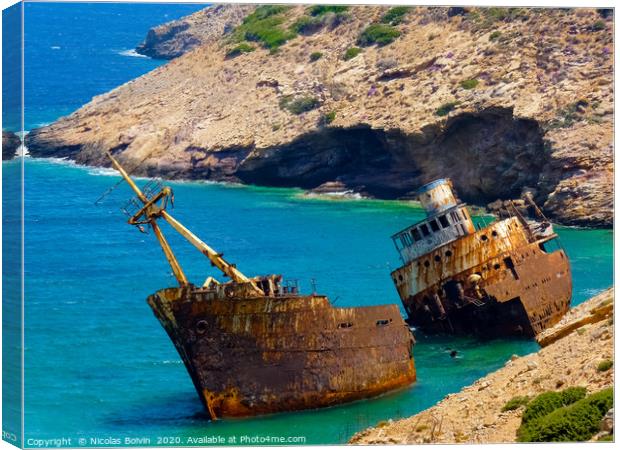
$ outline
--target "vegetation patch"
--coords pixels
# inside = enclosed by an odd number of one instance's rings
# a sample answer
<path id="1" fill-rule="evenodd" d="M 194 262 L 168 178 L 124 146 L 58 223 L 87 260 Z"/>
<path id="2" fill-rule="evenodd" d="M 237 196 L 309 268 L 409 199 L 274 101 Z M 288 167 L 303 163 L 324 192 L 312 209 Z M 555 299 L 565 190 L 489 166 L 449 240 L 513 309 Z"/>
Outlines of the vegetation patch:
<path id="1" fill-rule="evenodd" d="M 436 115 L 441 116 L 445 116 L 455 109 L 458 104 L 458 102 L 447 102 L 449 103 L 445 103 L 438 108 L 435 112 Z"/>
<path id="2" fill-rule="evenodd" d="M 601 31 L 606 29 L 606 25 L 604 21 L 602 20 L 598 20 L 591 26 L 592 31 Z"/>
<path id="3" fill-rule="evenodd" d="M 522 442 L 549 442 L 572 441 L 586 441 L 599 431 L 601 419 L 613 405 L 613 388 L 609 388 L 575 401 L 576 390 L 564 400 L 574 400 L 569 404 L 565 404 L 555 408 L 544 414 L 540 414 L 530 417 L 525 417 L 532 404 L 541 397 L 556 393 L 543 393 L 535 399 L 528 406 L 523 416 L 521 425 L 517 433 L 517 441 Z"/>
<path id="4" fill-rule="evenodd" d="M 318 52 L 312 52 L 310 55 L 310 61 L 314 62 L 315 61 L 320 60 L 318 59 L 322 58 L 323 54 L 324 53 L 320 52 L 316 51 Z"/>
<path id="5" fill-rule="evenodd" d="M 337 114 L 336 111 L 330 111 L 322 116 L 321 121 L 324 124 L 328 124 L 332 123 L 335 119 Z"/>
<path id="6" fill-rule="evenodd" d="M 549 123 L 549 128 L 553 129 L 556 128 L 567 128 L 571 126 L 576 122 L 582 119 L 580 112 L 580 110 L 586 106 L 588 103 L 581 100 L 580 101 L 570 104 L 564 108 L 558 111 L 558 116 Z"/>
<path id="7" fill-rule="evenodd" d="M 511 399 L 502 407 L 501 411 L 504 412 L 508 411 L 515 410 L 522 406 L 526 406 L 529 402 L 529 400 L 530 400 L 528 396 L 516 396 Z"/>
<path id="8" fill-rule="evenodd" d="M 489 41 L 495 41 L 499 39 L 501 35 L 501 32 L 496 30 L 497 31 L 492 32 L 489 36 Z"/>
<path id="9" fill-rule="evenodd" d="M 330 13 L 340 14 L 343 13 L 349 9 L 349 6 L 337 5 L 314 5 L 309 8 L 308 11 L 312 16 L 321 16 Z"/>
<path id="10" fill-rule="evenodd" d="M 255 47 L 247 43 L 244 42 L 239 44 L 231 49 L 227 51 L 226 56 L 228 58 L 232 58 L 240 55 L 244 53 L 249 53 L 255 50 Z"/>
<path id="11" fill-rule="evenodd" d="M 381 19 L 381 23 L 386 23 L 392 25 L 397 25 L 403 22 L 404 18 L 411 9 L 411 7 L 403 6 L 396 6 L 398 7 L 393 7 L 385 13 Z"/>
<path id="12" fill-rule="evenodd" d="M 613 365 L 613 361 L 609 360 L 603 360 L 598 364 L 597 369 L 598 372 L 603 372 L 607 371 L 611 369 Z"/>
<path id="13" fill-rule="evenodd" d="M 476 79 L 468 79 L 460 82 L 460 86 L 464 89 L 468 90 L 476 88 L 480 82 Z"/>
<path id="14" fill-rule="evenodd" d="M 363 49 L 356 47 L 352 47 L 348 49 L 347 49 L 343 57 L 344 60 L 349 60 L 355 57 L 361 53 Z"/>
<path id="15" fill-rule="evenodd" d="M 286 29 L 281 26 L 285 19 L 282 15 L 289 7 L 278 5 L 264 5 L 259 7 L 251 14 L 244 18 L 243 23 L 236 28 L 232 35 L 232 39 L 237 42 L 247 41 L 260 43 L 264 47 L 272 50 L 276 50 L 290 39 L 294 38 L 297 34 L 294 30 Z"/>
<path id="16" fill-rule="evenodd" d="M 371 24 L 361 33 L 358 39 L 358 45 L 364 46 L 368 46 L 376 44 L 382 46 L 392 43 L 396 39 L 401 35 L 400 31 L 391 25 L 381 24 Z"/>
<path id="17" fill-rule="evenodd" d="M 294 98 L 290 96 L 281 98 L 279 105 L 281 109 L 287 110 L 291 113 L 297 115 L 310 111 L 319 107 L 320 106 L 320 102 L 318 98 L 310 96 L 306 96 Z"/>
<path id="18" fill-rule="evenodd" d="M 324 25 L 324 20 L 320 17 L 316 17 L 302 16 L 293 23 L 291 30 L 297 33 L 302 34 L 312 34 L 320 30 Z"/>

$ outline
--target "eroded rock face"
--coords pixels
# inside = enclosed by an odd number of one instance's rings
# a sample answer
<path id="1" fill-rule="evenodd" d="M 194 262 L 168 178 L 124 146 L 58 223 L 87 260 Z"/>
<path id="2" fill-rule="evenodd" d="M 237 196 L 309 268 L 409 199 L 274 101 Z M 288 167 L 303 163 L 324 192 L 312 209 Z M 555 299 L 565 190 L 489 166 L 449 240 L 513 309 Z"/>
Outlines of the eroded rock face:
<path id="1" fill-rule="evenodd" d="M 82 164 L 109 165 L 102 150 L 114 149 L 122 162 L 140 165 L 142 173 L 173 178 L 229 180 L 268 185 L 313 188 L 327 182 L 337 182 L 345 188 L 383 198 L 398 198 L 433 178 L 450 177 L 463 200 L 479 205 L 519 197 L 526 186 L 551 219 L 566 224 L 609 227 L 613 220 L 613 124 L 612 17 L 605 18 L 595 10 L 526 10 L 491 20 L 482 9 L 469 8 L 451 15 L 446 8 L 413 8 L 397 27 L 401 35 L 390 45 L 365 47 L 359 55 L 347 60 L 343 56 L 369 24 L 379 22 L 387 7 L 350 7 L 347 20 L 289 40 L 274 54 L 263 48 L 235 57 L 225 57 L 232 44 L 222 34 L 230 31 L 231 16 L 240 22 L 248 10 L 234 5 L 209 8 L 194 15 L 211 17 L 203 23 L 214 32 L 192 51 L 147 74 L 93 100 L 72 115 L 28 134 L 29 151 L 36 156 L 67 156 Z M 283 13 L 283 28 L 308 15 L 306 7 L 292 7 Z M 297 115 L 288 105 L 295 99 L 305 100 L 311 106 Z M 174 36 L 161 42 L 176 43 Z M 313 60 L 310 56 L 319 52 L 322 57 Z"/>
<path id="2" fill-rule="evenodd" d="M 21 143 L 19 136 L 12 132 L 8 131 L 2 131 L 2 160 L 9 160 L 15 157 L 18 149 Z"/>

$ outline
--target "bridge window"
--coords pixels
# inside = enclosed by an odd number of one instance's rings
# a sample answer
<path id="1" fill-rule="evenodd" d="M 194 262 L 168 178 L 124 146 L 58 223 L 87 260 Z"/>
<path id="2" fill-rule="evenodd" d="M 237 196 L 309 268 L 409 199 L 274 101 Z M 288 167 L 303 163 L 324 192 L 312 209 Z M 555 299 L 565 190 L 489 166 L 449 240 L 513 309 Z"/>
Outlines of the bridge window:
<path id="1" fill-rule="evenodd" d="M 443 228 L 448 228 L 450 224 L 446 216 L 444 215 L 443 215 L 438 218 L 438 219 L 440 223 Z"/>
<path id="2" fill-rule="evenodd" d="M 343 322 L 338 325 L 338 328 L 342 329 L 343 328 L 349 328 L 353 327 L 353 324 L 350 322 Z"/>
<path id="3" fill-rule="evenodd" d="M 415 228 L 411 230 L 411 234 L 415 242 L 422 240 L 422 237 L 419 230 L 416 228 Z"/>
<path id="4" fill-rule="evenodd" d="M 453 219 L 455 223 L 460 222 L 460 217 L 458 213 L 458 211 L 455 211 L 451 213 Z"/>
<path id="5" fill-rule="evenodd" d="M 432 219 L 429 223 L 433 232 L 437 232 L 440 230 L 439 225 L 436 220 Z"/>
<path id="6" fill-rule="evenodd" d="M 426 224 L 422 224 L 421 226 L 420 224 L 420 229 L 423 235 L 424 236 L 426 237 L 430 235 L 430 232 L 427 225 Z"/>

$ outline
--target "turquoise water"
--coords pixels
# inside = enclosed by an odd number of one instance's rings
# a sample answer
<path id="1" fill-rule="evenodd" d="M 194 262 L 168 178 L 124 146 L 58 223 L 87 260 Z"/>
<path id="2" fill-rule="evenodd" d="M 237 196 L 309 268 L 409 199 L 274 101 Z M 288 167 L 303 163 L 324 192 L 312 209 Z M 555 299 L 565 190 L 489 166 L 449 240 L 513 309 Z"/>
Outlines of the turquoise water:
<path id="1" fill-rule="evenodd" d="M 153 235 L 144 235 L 126 224 L 119 207 L 131 193 L 124 185 L 99 206 L 93 204 L 100 194 L 118 179 L 104 171 L 39 160 L 26 161 L 26 438 L 131 436 L 155 439 L 159 436 L 179 437 L 184 445 L 188 436 L 216 435 L 304 436 L 308 443 L 343 443 L 355 432 L 378 421 L 410 415 L 425 408 L 502 365 L 511 355 L 536 351 L 532 341 L 500 340 L 481 342 L 471 338 L 419 337 L 414 351 L 419 380 L 413 387 L 384 397 L 323 410 L 281 414 L 261 418 L 210 422 L 203 415 L 202 407 L 179 357 L 145 302 L 146 296 L 159 288 L 176 284 Z M 311 278 L 316 279 L 317 289 L 342 306 L 382 304 L 399 301 L 388 274 L 399 262 L 388 235 L 423 217 L 421 211 L 405 203 L 378 201 L 346 201 L 307 199 L 299 190 L 263 188 L 172 182 L 176 199 L 174 215 L 248 274 L 279 273 L 299 279 L 305 292 L 311 289 Z M 612 233 L 608 230 L 557 229 L 572 261 L 575 281 L 574 304 L 612 284 Z M 200 282 L 215 271 L 195 249 L 166 228 L 170 242 L 192 281 Z M 458 349 L 459 358 L 450 358 L 448 349 Z"/>
<path id="2" fill-rule="evenodd" d="M 418 337 L 415 353 L 419 381 L 410 388 L 380 398 L 318 411 L 281 414 L 259 418 L 209 422 L 179 357 L 145 302 L 147 294 L 176 283 L 153 235 L 143 235 L 127 225 L 119 208 L 131 192 L 123 185 L 98 207 L 92 203 L 118 179 L 107 171 L 88 169 L 48 160 L 26 160 L 25 167 L 26 182 L 25 305 L 26 346 L 25 412 L 26 446 L 35 445 L 30 439 L 70 438 L 79 446 L 78 438 L 100 438 L 103 445 L 126 437 L 149 438 L 148 444 L 189 445 L 188 437 L 211 436 L 231 437 L 254 436 L 304 437 L 307 443 L 343 443 L 356 431 L 385 419 L 412 415 L 500 366 L 513 354 L 524 354 L 537 349 L 532 341 L 498 340 L 480 342 L 472 338 Z M 318 291 L 328 295 L 336 305 L 347 306 L 399 302 L 388 273 L 398 265 L 397 254 L 388 236 L 422 217 L 421 211 L 404 203 L 376 201 L 331 201 L 305 198 L 299 190 L 262 188 L 193 183 L 173 183 L 176 200 L 174 215 L 248 274 L 282 273 L 289 278 L 298 278 L 306 293 L 314 277 Z M 141 41 L 149 27 L 197 10 L 199 5 L 77 4 L 27 3 L 26 8 L 26 129 L 50 122 L 72 111 L 95 96 L 159 66 L 163 62 L 129 56 L 128 51 Z M 573 265 L 575 304 L 612 284 L 612 232 L 558 228 Z M 214 272 L 205 258 L 166 228 L 172 245 L 191 280 L 198 283 Z M 2 164 L 4 175 L 15 170 L 16 161 Z M 448 349 L 458 349 L 459 358 L 450 359 Z"/>

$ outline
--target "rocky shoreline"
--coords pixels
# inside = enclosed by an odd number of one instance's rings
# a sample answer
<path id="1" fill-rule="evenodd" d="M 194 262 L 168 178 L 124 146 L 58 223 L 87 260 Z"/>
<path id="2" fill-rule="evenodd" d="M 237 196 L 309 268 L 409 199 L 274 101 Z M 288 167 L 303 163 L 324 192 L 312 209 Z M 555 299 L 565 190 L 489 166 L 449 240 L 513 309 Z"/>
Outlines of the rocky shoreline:
<path id="1" fill-rule="evenodd" d="M 511 410 L 503 410 L 511 399 L 524 396 L 533 397 L 546 391 L 558 391 L 571 387 L 585 387 L 588 393 L 593 393 L 614 385 L 614 370 L 609 368 L 602 370 L 602 363 L 613 361 L 614 330 L 613 321 L 613 289 L 609 289 L 571 310 L 565 319 L 547 331 L 545 335 L 550 335 L 578 319 L 590 316 L 592 311 L 609 308 L 608 312 L 597 320 L 574 329 L 568 334 L 542 348 L 538 352 L 521 357 L 513 356 L 504 367 L 484 377 L 457 393 L 448 395 L 436 405 L 411 417 L 395 421 L 390 420 L 358 433 L 351 438 L 350 443 L 357 444 L 478 443 L 499 443 L 514 442 L 525 408 L 521 406 Z"/>
<path id="2" fill-rule="evenodd" d="M 9 160 L 14 158 L 17 154 L 18 149 L 21 145 L 21 140 L 19 136 L 13 132 L 9 131 L 2 131 L 2 160 Z"/>
<path id="3" fill-rule="evenodd" d="M 140 49 L 145 54 L 174 60 L 93 100 L 75 113 L 28 134 L 27 145 L 32 156 L 68 157 L 82 164 L 108 166 L 103 150 L 111 150 L 127 165 L 141 164 L 136 174 L 313 189 L 329 183 L 384 200 L 406 197 L 412 190 L 435 178 L 450 177 L 465 202 L 482 206 L 531 194 L 554 223 L 591 227 L 613 226 L 613 114 L 612 17 L 594 9 L 562 10 L 453 8 L 410 8 L 395 25 L 385 22 L 390 7 L 345 7 L 345 12 L 314 15 L 314 11 L 302 6 L 266 10 L 271 28 L 283 34 L 284 42 L 268 49 L 260 40 L 236 41 L 240 30 L 255 6 L 219 5 L 151 30 Z M 387 27 L 393 41 L 382 44 L 369 44 L 360 37 L 374 26 Z"/>

